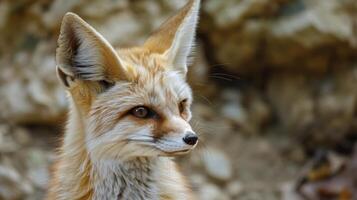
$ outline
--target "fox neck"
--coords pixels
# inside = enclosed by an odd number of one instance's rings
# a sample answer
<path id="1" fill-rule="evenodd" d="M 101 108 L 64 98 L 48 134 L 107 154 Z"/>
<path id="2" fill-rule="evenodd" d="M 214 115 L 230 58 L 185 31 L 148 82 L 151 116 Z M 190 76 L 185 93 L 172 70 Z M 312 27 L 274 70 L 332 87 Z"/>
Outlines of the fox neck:
<path id="1" fill-rule="evenodd" d="M 103 161 L 99 163 L 94 164 L 94 170 L 97 172 L 95 176 L 96 181 L 94 187 L 95 194 L 93 199 L 139 199 L 137 200 L 146 199 L 158 199 L 158 193 L 156 185 L 156 178 L 157 174 L 154 169 L 156 168 L 156 159 L 143 158 L 137 158 L 131 161 L 124 162 L 116 161 Z"/>
<path id="2" fill-rule="evenodd" d="M 83 118 L 80 112 L 76 109 L 74 104 L 72 104 L 63 146 L 61 173 L 62 190 L 70 193 L 71 198 L 76 199 L 88 198 L 89 199 L 147 199 L 158 199 L 158 194 L 156 184 L 156 171 L 159 158 L 139 157 L 129 161 L 111 160 L 113 161 L 105 160 L 95 161 L 91 160 L 85 144 L 85 131 Z"/>

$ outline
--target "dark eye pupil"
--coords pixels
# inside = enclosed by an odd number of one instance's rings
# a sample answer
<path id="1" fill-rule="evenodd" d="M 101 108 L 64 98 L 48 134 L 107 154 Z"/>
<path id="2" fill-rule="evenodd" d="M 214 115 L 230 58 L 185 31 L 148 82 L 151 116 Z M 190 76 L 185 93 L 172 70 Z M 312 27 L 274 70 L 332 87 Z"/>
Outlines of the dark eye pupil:
<path id="1" fill-rule="evenodd" d="M 147 117 L 149 112 L 147 108 L 143 107 L 137 107 L 139 108 L 135 108 L 133 111 L 133 115 L 139 118 L 143 118 Z"/>

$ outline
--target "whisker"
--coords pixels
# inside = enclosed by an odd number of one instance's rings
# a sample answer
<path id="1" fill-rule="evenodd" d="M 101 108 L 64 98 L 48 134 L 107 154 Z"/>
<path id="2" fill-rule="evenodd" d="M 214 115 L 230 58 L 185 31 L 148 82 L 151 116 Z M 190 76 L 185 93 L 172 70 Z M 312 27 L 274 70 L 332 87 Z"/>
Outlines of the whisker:
<path id="1" fill-rule="evenodd" d="M 223 67 L 227 65 L 230 65 L 232 63 L 219 63 L 221 64 L 210 65 L 210 68 L 214 68 L 217 67 L 215 68 L 219 67 Z"/>
<path id="2" fill-rule="evenodd" d="M 237 80 L 240 80 L 241 78 L 237 76 L 231 74 L 221 73 L 213 73 L 210 75 L 219 76 L 230 78 Z"/>
<path id="3" fill-rule="evenodd" d="M 213 103 L 206 97 L 200 94 L 198 94 L 198 97 L 202 98 L 202 99 L 208 103 L 208 104 L 213 105 Z"/>
<path id="4" fill-rule="evenodd" d="M 213 75 L 209 75 L 210 79 L 211 78 L 227 81 L 232 81 L 234 80 L 229 78 L 217 76 Z"/>

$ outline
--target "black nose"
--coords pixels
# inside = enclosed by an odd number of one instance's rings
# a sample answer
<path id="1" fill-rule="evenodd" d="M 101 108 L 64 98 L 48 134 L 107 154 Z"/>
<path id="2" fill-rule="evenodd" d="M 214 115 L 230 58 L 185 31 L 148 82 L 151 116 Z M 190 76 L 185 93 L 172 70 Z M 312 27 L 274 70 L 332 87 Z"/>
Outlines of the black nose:
<path id="1" fill-rule="evenodd" d="M 197 143 L 198 139 L 198 138 L 195 133 L 191 132 L 188 132 L 183 139 L 184 142 L 189 145 L 195 145 Z"/>

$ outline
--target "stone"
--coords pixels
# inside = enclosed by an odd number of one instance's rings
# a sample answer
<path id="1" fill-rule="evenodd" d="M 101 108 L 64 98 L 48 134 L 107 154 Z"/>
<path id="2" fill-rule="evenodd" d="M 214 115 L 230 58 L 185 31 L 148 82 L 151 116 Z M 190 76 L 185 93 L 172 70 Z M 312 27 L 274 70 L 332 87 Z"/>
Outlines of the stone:
<path id="1" fill-rule="evenodd" d="M 246 121 L 248 117 L 247 116 L 246 110 L 243 106 L 241 101 L 241 95 L 239 91 L 231 90 L 224 90 L 222 94 L 222 98 L 224 102 L 224 103 L 221 109 L 222 116 L 236 124 L 240 126 L 244 124 Z"/>
<path id="2" fill-rule="evenodd" d="M 203 165 L 208 175 L 220 181 L 227 181 L 232 178 L 232 174 L 233 174 L 231 163 L 229 159 L 225 154 L 225 153 L 220 150 L 211 148 L 203 152 L 202 157 Z"/>
<path id="3" fill-rule="evenodd" d="M 228 184 L 227 189 L 226 189 L 229 195 L 233 197 L 237 197 L 243 190 L 243 184 L 239 181 L 233 181 Z"/>
<path id="4" fill-rule="evenodd" d="M 173 10 L 177 10 L 181 8 L 185 5 L 186 2 L 179 0 L 171 0 L 169 1 L 163 1 L 163 4 Z"/>
<path id="5" fill-rule="evenodd" d="M 96 22 L 93 22 L 93 25 L 113 46 L 124 47 L 138 45 L 145 40 L 145 37 L 150 33 L 145 33 L 142 26 L 137 19 L 136 15 L 130 12 L 126 11 L 127 12 L 122 12 L 112 15 L 96 26 Z"/>
<path id="6" fill-rule="evenodd" d="M 295 190 L 295 186 L 293 182 L 292 184 L 291 182 L 289 183 L 284 183 L 281 187 L 281 199 L 284 200 L 302 200 L 302 198 L 297 194 L 296 193 L 294 190 Z"/>
<path id="7" fill-rule="evenodd" d="M 228 200 L 230 199 L 229 196 L 224 193 L 216 186 L 212 184 L 205 184 L 201 186 L 200 189 L 199 193 L 200 199 L 209 200 Z"/>
<path id="8" fill-rule="evenodd" d="M 46 189 L 49 181 L 48 160 L 47 155 L 46 153 L 38 149 L 34 148 L 28 153 L 29 170 L 28 169 L 27 175 L 32 182 L 33 185 L 44 190 Z"/>
<path id="9" fill-rule="evenodd" d="M 126 12 L 123 10 L 128 9 L 129 5 L 129 0 L 94 0 L 96 1 L 91 1 L 91 3 L 86 3 L 82 5 L 79 9 L 79 13 L 84 17 L 87 18 L 96 19 L 101 18 L 105 18 L 112 13 Z"/>
<path id="10" fill-rule="evenodd" d="M 188 178 L 190 178 L 192 185 L 196 187 L 199 187 L 207 182 L 207 180 L 205 176 L 201 174 L 193 174 Z"/>
<path id="11" fill-rule="evenodd" d="M 246 120 L 247 118 L 245 110 L 239 105 L 241 104 L 235 103 L 231 103 L 223 106 L 222 110 L 222 114 L 223 116 L 237 124 L 243 124 Z"/>
<path id="12" fill-rule="evenodd" d="M 332 0 L 327 3 L 323 0 L 311 1 L 298 0 L 292 1 L 242 0 L 238 2 L 233 0 L 222 1 L 208 0 L 203 6 L 204 13 L 210 17 L 202 18 L 201 29 L 208 34 L 207 40 L 214 49 L 214 56 L 217 63 L 224 63 L 224 69 L 236 74 L 255 75 L 265 69 L 286 69 L 311 73 L 325 73 L 328 65 L 338 69 L 338 62 L 331 62 L 337 60 L 353 62 L 353 55 L 357 48 L 356 35 L 354 30 L 356 5 L 353 0 L 342 1 Z M 333 46 L 337 53 L 321 50 Z"/>
<path id="13" fill-rule="evenodd" d="M 244 101 L 246 105 L 247 114 L 248 118 L 247 123 L 250 123 L 252 127 L 255 127 L 257 133 L 258 132 L 259 132 L 272 121 L 272 111 L 270 106 L 263 98 L 259 93 L 255 91 L 256 92 L 252 92 L 252 94 L 247 94 Z"/>
<path id="14" fill-rule="evenodd" d="M 353 85 L 357 83 L 357 79 L 354 73 L 354 68 L 342 68 L 330 76 L 325 75 L 323 78 L 317 79 L 312 76 L 308 76 L 298 73 L 291 73 L 287 72 L 273 75 L 269 82 L 267 91 L 268 97 L 277 116 L 286 131 L 297 136 L 298 139 L 302 142 L 309 151 L 314 149 L 320 145 L 332 147 L 337 143 L 343 141 L 346 136 L 351 130 L 354 118 L 354 107 L 355 109 L 357 91 Z"/>
<path id="15" fill-rule="evenodd" d="M 1 78 L 5 83 L 0 86 L 0 95 L 4 97 L 0 101 L 0 108 L 2 111 L 0 115 L 0 119 L 5 120 L 10 120 L 19 123 L 39 123 L 43 122 L 50 123 L 50 122 L 54 123 L 62 118 L 67 106 L 65 91 L 58 83 L 55 70 L 55 63 L 53 57 L 48 55 L 53 46 L 43 43 L 38 45 L 33 54 L 23 52 L 16 55 L 14 66 L 7 69 Z"/>
<path id="16" fill-rule="evenodd" d="M 16 171 L 11 167 L 5 166 L 0 165 L 0 198 L 3 199 L 22 199 L 23 197 L 32 193 L 34 189 L 33 186 Z"/>
<path id="17" fill-rule="evenodd" d="M 307 77 L 302 74 L 277 74 L 272 77 L 270 81 L 267 89 L 268 97 L 271 103 L 273 108 L 276 112 L 280 122 L 281 122 L 284 127 L 290 130 L 296 130 L 301 131 L 308 127 L 315 119 L 314 112 L 314 101 L 312 95 L 311 87 L 309 87 L 309 83 Z"/>
<path id="18" fill-rule="evenodd" d="M 234 0 L 218 1 L 213 0 L 209 0 L 204 4 L 203 8 L 209 15 L 214 16 L 213 21 L 218 27 L 223 28 L 232 27 L 240 23 L 248 16 L 264 12 L 271 1 L 265 0 L 243 0 L 238 3 Z"/>
<path id="19" fill-rule="evenodd" d="M 29 134 L 28 135 L 28 131 L 23 128 L 19 127 L 17 128 L 12 133 L 12 134 L 14 138 L 19 145 L 24 146 L 31 144 L 31 138 Z"/>
<path id="20" fill-rule="evenodd" d="M 13 153 L 19 150 L 19 146 L 13 138 L 11 134 L 10 133 L 10 127 L 5 125 L 0 125 L 0 153 Z"/>
<path id="21" fill-rule="evenodd" d="M 55 2 L 54 0 L 50 6 L 50 8 L 46 13 L 45 12 L 43 18 L 43 23 L 47 28 L 52 29 L 57 28 L 60 23 L 62 18 L 66 12 L 71 11 L 76 7 L 80 5 L 81 3 L 81 1 L 80 0 L 76 1 L 70 0 L 56 0 Z"/>

